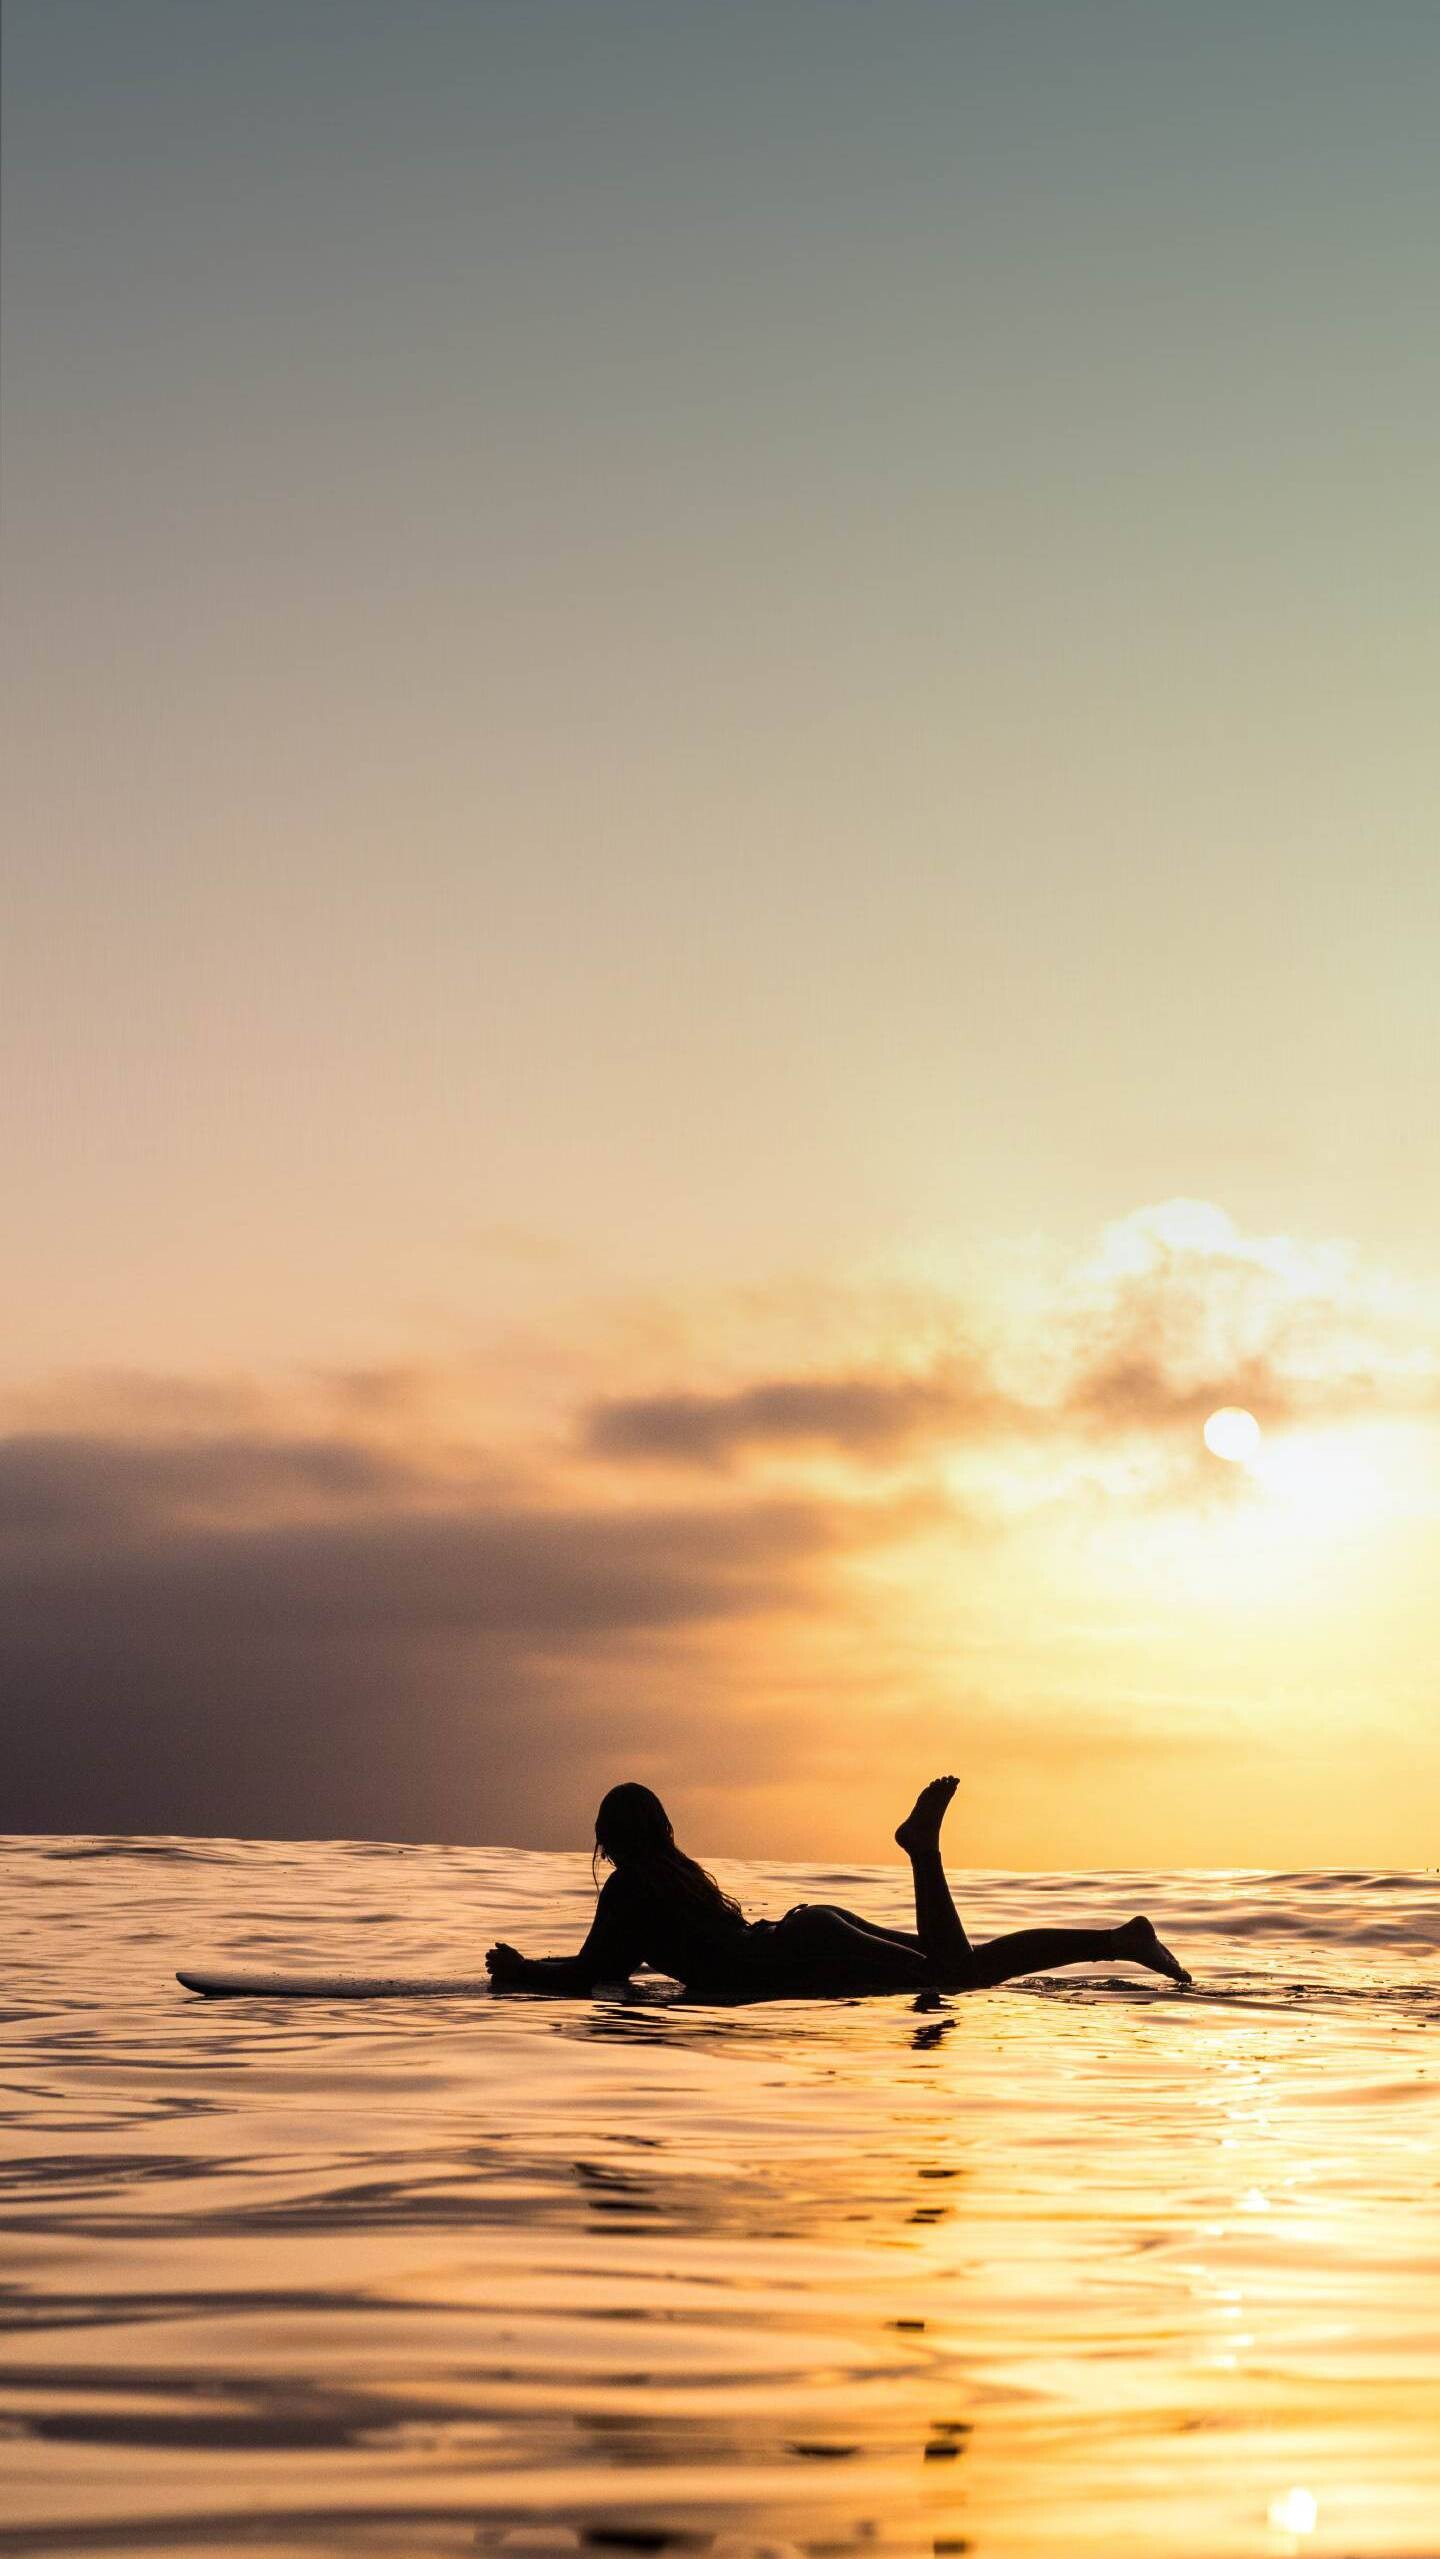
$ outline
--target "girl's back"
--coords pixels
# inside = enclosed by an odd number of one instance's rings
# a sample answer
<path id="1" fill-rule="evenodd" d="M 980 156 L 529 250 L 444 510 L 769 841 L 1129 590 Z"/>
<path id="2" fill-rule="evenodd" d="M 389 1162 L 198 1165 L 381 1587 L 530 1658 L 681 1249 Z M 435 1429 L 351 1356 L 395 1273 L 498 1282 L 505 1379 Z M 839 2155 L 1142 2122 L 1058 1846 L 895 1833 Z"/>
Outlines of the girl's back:
<path id="1" fill-rule="evenodd" d="M 687 1984 L 732 1981 L 749 1970 L 751 1929 L 738 1908 L 723 1897 L 698 1868 L 687 1875 L 688 1859 L 629 1862 L 611 1874 L 600 1896 L 637 1949 L 637 1958 Z"/>

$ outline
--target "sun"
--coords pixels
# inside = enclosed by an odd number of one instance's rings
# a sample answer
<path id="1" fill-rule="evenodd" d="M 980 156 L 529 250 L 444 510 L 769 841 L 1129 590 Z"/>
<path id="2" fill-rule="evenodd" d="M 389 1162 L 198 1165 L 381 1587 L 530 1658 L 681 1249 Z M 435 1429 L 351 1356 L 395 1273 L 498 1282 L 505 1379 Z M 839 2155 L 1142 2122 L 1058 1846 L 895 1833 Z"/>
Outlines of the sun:
<path id="1" fill-rule="evenodd" d="M 1229 1463 L 1249 1466 L 1259 1450 L 1262 1435 L 1260 1425 L 1252 1413 L 1240 1407 L 1225 1406 L 1211 1413 L 1203 1427 L 1204 1442 L 1213 1455 Z"/>

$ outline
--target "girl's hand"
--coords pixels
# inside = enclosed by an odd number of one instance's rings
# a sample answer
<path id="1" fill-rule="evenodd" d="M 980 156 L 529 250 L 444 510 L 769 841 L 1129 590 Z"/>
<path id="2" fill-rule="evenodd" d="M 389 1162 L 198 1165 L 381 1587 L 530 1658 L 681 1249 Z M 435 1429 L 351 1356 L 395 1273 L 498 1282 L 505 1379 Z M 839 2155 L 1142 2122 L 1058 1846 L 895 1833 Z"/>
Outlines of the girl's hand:
<path id="1" fill-rule="evenodd" d="M 526 1959 L 514 1947 L 502 1942 L 491 1947 L 486 1954 L 486 1968 L 492 1982 L 497 1988 L 518 1981 L 523 1974 Z"/>

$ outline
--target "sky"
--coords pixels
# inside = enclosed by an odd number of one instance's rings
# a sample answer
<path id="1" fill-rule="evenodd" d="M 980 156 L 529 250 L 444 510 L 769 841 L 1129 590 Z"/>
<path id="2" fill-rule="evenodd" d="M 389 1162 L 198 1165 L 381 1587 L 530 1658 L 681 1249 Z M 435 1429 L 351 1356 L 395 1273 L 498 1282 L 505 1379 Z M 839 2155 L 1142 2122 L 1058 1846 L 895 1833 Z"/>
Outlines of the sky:
<path id="1" fill-rule="evenodd" d="M 1436 648 L 1440 19 L 1430 7 L 823 0 L 216 0 L 9 0 L 4 19 L 5 872 L 0 1555 L 12 1827 L 578 1842 L 612 1776 L 648 1776 L 709 1852 L 873 1856 L 932 1767 L 963 1773 L 952 1856 L 1007 1865 L 1432 1863 L 1440 1749 Z M 1212 1457 L 1202 1423 L 1233 1403 L 1262 1423 L 1253 1464 Z"/>

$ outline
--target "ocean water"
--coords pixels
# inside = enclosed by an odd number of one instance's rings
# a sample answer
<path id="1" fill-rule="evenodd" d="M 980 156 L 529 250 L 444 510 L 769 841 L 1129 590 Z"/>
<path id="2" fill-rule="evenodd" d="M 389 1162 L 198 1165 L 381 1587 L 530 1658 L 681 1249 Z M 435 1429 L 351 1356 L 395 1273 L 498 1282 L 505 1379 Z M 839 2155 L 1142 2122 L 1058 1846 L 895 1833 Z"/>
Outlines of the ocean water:
<path id="1" fill-rule="evenodd" d="M 177 1963 L 468 1973 L 499 1934 L 538 1952 L 575 1943 L 592 1901 L 583 1858 L 352 1844 L 20 1839 L 3 1845 L 3 2154 L 0 2158 L 0 2552 L 559 2553 L 595 2550 L 754 2553 L 1196 2554 L 1434 2554 L 1440 2552 L 1440 1887 L 1434 1874 L 954 1876 L 971 1932 L 1148 1910 L 1198 1976 L 1189 1996 L 1129 1971 L 1077 1973 L 960 1998 L 707 2009 L 654 1982 L 588 2002 L 204 2003 L 176 1987 Z M 722 1868 L 755 1913 L 808 1897 L 906 1916 L 902 1869 Z"/>

